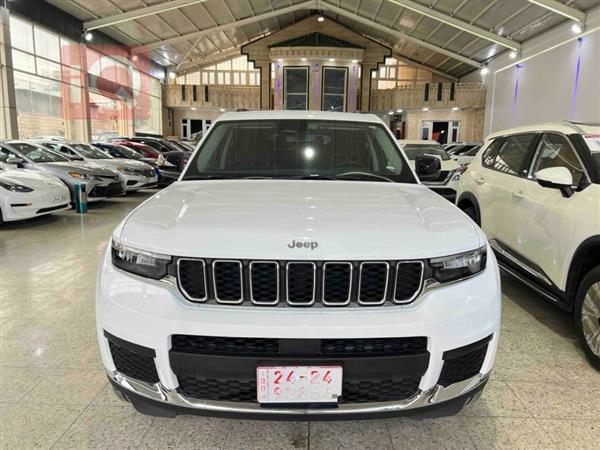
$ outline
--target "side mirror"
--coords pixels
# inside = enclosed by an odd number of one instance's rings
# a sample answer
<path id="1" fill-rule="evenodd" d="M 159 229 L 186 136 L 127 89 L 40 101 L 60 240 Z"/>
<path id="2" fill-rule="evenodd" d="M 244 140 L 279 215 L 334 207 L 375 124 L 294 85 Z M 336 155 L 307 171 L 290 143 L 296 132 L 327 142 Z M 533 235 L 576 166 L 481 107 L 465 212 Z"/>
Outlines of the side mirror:
<path id="1" fill-rule="evenodd" d="M 566 167 L 552 167 L 550 168 L 543 169 L 535 173 L 535 176 L 539 185 L 546 188 L 559 189 L 564 197 L 569 198 L 575 193 L 572 187 L 573 183 L 573 178 L 571 173 Z"/>
<path id="2" fill-rule="evenodd" d="M 415 157 L 415 167 L 416 173 L 420 180 L 425 181 L 429 180 L 433 180 L 439 177 L 441 173 L 441 159 L 437 157 L 428 155 L 424 155 Z"/>
<path id="3" fill-rule="evenodd" d="M 16 165 L 17 167 L 21 167 L 24 163 L 24 160 L 21 158 L 14 156 L 10 156 L 6 161 L 7 164 Z"/>

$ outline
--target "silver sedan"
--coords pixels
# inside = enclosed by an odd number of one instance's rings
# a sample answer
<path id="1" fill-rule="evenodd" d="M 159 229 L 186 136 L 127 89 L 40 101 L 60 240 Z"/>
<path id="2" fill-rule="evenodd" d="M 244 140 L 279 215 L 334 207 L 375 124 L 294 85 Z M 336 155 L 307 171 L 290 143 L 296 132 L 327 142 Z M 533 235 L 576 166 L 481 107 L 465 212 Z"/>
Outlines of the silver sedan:
<path id="1" fill-rule="evenodd" d="M 117 171 L 106 168 L 102 168 L 80 161 L 72 161 L 37 144 L 21 141 L 11 140 L 0 142 L 0 161 L 23 168 L 41 171 L 54 175 L 63 181 L 69 188 L 72 202 L 75 197 L 75 184 L 85 183 L 89 203 L 124 193 L 124 184 L 120 179 Z"/>

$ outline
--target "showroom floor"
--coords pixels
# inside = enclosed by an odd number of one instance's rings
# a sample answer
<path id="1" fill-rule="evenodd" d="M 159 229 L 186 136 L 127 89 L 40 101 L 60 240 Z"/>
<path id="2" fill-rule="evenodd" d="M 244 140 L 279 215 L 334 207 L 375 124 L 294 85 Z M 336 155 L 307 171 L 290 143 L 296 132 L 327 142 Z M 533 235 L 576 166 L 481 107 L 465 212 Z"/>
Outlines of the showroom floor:
<path id="1" fill-rule="evenodd" d="M 455 417 L 420 421 L 401 419 L 324 423 L 257 422 L 181 416 L 173 420 L 143 417 L 113 395 L 102 370 L 96 343 L 94 317 L 94 292 L 96 268 L 99 256 L 113 228 L 129 210 L 147 197 L 147 193 L 138 193 L 89 207 L 89 214 L 80 216 L 71 211 L 22 223 L 4 225 L 0 230 L 1 355 L 0 360 L 0 404 L 1 414 L 0 443 L 2 448 L 67 448 L 108 447 L 175 448 L 370 448 L 374 449 L 399 448 L 597 448 L 600 431 L 600 374 L 588 365 L 575 341 L 569 316 L 556 309 L 531 291 L 508 279 L 504 279 L 502 339 L 494 372 L 482 398 Z"/>

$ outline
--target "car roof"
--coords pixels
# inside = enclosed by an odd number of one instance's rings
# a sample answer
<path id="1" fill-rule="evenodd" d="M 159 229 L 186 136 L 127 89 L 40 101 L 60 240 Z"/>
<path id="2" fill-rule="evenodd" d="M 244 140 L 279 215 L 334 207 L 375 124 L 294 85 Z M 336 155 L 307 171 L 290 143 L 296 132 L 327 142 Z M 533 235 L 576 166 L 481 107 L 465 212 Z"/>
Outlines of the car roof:
<path id="1" fill-rule="evenodd" d="M 432 144 L 436 145 L 440 145 L 438 141 L 432 140 L 398 140 L 397 142 L 402 145 L 408 145 L 406 144 L 412 145 L 416 144 L 419 145 L 432 145 Z"/>
<path id="2" fill-rule="evenodd" d="M 565 134 L 592 133 L 600 133 L 600 124 L 594 123 L 587 123 L 568 121 L 564 121 L 562 122 L 553 122 L 543 123 L 507 129 L 495 132 L 487 136 L 486 140 L 492 139 L 503 136 L 516 134 L 536 132 L 552 131 Z"/>
<path id="3" fill-rule="evenodd" d="M 225 112 L 218 117 L 215 122 L 241 120 L 317 120 L 338 121 L 359 122 L 383 124 L 384 123 L 380 118 L 373 114 L 351 113 L 320 111 L 309 111 L 274 110 L 270 111 L 251 111 Z"/>

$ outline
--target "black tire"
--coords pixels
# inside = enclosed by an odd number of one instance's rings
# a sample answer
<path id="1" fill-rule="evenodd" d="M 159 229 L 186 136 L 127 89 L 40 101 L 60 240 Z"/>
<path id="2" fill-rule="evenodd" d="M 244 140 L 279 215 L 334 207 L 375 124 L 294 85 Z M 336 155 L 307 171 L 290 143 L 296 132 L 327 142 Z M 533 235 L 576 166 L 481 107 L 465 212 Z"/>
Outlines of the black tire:
<path id="1" fill-rule="evenodd" d="M 471 205 L 468 206 L 464 208 L 462 208 L 463 212 L 473 220 L 477 225 L 481 225 L 479 223 L 479 219 L 477 213 L 477 211 L 475 207 Z"/>
<path id="2" fill-rule="evenodd" d="M 599 288 L 593 288 L 596 283 L 600 283 L 600 264 L 588 272 L 581 282 L 578 289 L 575 302 L 574 317 L 574 323 L 578 338 L 590 363 L 600 371 L 600 350 L 597 348 L 595 353 L 590 346 L 586 338 L 582 318 L 582 313 L 584 306 L 584 301 L 590 290 Z M 586 320 L 595 320 L 594 325 L 600 329 L 600 317 L 587 317 Z"/>

